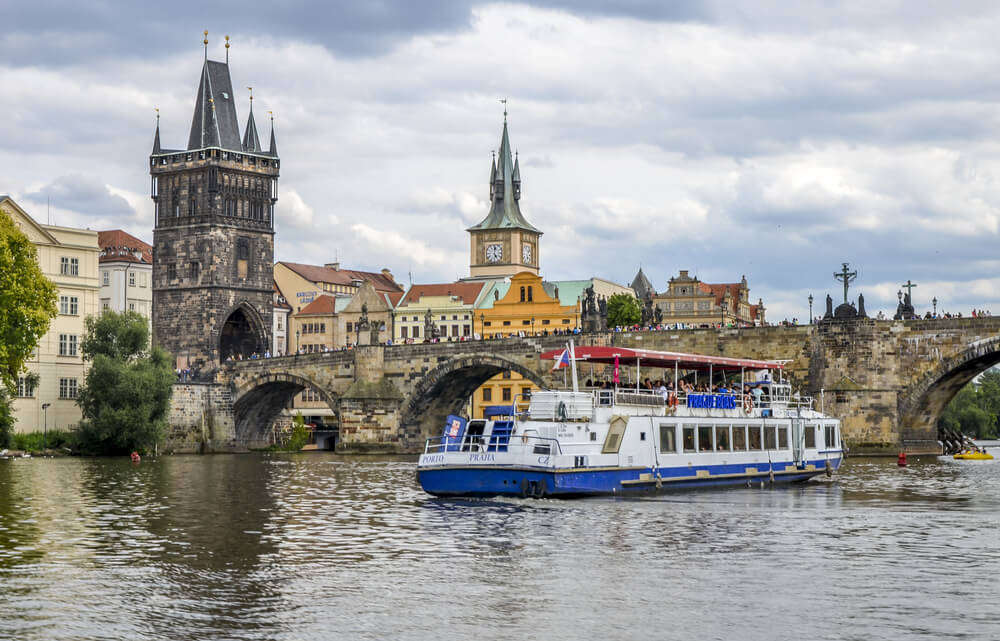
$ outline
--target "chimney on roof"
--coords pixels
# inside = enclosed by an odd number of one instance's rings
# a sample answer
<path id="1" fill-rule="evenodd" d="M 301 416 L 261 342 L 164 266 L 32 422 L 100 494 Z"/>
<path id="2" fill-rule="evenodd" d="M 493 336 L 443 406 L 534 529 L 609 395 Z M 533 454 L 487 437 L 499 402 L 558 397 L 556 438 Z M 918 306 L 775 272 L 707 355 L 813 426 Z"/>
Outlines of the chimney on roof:
<path id="1" fill-rule="evenodd" d="M 324 264 L 324 267 L 330 269 L 337 271 L 339 270 L 339 260 L 338 262 L 328 263 Z"/>
<path id="2" fill-rule="evenodd" d="M 395 280 L 391 272 L 388 268 L 383 268 L 381 271 L 382 274 L 391 281 L 395 283 Z"/>

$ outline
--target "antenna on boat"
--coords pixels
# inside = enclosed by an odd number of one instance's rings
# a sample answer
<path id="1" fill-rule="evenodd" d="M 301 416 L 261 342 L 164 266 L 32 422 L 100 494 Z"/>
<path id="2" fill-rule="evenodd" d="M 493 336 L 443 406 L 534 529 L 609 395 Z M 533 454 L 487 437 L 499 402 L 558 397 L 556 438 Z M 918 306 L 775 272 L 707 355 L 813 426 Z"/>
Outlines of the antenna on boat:
<path id="1" fill-rule="evenodd" d="M 577 372 L 574 341 L 571 337 L 569 341 L 569 346 L 572 382 L 573 384 L 573 393 L 579 392 L 578 387 Z"/>

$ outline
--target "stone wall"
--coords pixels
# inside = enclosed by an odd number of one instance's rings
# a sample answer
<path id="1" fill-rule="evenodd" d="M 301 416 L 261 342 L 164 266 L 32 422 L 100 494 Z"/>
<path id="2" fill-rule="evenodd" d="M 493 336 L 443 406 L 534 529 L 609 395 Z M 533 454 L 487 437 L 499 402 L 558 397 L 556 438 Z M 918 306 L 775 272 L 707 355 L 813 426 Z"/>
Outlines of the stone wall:
<path id="1" fill-rule="evenodd" d="M 240 449 L 235 442 L 235 430 L 232 399 L 228 385 L 196 383 L 178 384 L 173 385 L 171 406 L 168 418 L 168 429 L 163 451 L 181 453 L 217 451 L 232 451 Z"/>

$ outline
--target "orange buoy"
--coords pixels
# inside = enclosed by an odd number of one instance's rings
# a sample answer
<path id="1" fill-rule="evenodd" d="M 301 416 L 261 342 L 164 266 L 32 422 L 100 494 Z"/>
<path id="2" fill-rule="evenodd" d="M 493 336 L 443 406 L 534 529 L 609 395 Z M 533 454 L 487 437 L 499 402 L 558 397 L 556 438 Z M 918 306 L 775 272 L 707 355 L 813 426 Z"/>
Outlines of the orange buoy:
<path id="1" fill-rule="evenodd" d="M 899 467 L 907 467 L 907 458 L 905 452 L 900 452 L 898 456 L 898 460 L 897 462 Z"/>

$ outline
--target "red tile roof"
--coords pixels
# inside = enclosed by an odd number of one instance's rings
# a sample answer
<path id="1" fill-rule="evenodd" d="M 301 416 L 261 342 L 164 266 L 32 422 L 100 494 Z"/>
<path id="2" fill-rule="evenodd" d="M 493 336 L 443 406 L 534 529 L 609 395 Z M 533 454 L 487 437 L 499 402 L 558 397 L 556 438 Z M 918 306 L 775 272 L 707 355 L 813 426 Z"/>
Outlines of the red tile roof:
<path id="1" fill-rule="evenodd" d="M 309 315 L 335 315 L 335 297 L 327 295 L 319 295 L 299 312 L 296 316 Z"/>
<path id="2" fill-rule="evenodd" d="M 401 291 L 397 292 L 381 292 L 388 298 L 392 308 L 396 308 L 405 294 Z"/>
<path id="3" fill-rule="evenodd" d="M 714 295 L 716 305 L 720 305 L 724 299 L 727 288 L 730 292 L 733 300 L 739 300 L 741 283 L 710 284 L 699 281 L 699 287 L 702 292 Z"/>
<path id="4" fill-rule="evenodd" d="M 415 303 L 425 296 L 456 296 L 465 304 L 472 305 L 480 294 L 484 283 L 480 282 L 457 282 L 453 283 L 431 284 L 413 284 L 399 305 L 406 305 Z"/>
<path id="5" fill-rule="evenodd" d="M 360 279 L 371 282 L 377 292 L 403 292 L 403 288 L 392 279 L 384 273 L 376 273 L 344 269 L 334 269 L 322 266 L 301 264 L 279 261 L 280 263 L 309 281 L 343 285 L 350 285 L 352 281 Z"/>
<path id="6" fill-rule="evenodd" d="M 151 246 L 143 241 L 119 229 L 98 232 L 98 242 L 101 249 L 99 262 L 127 262 L 152 264 L 153 259 Z M 140 254 L 140 259 L 135 256 L 136 252 Z"/>

